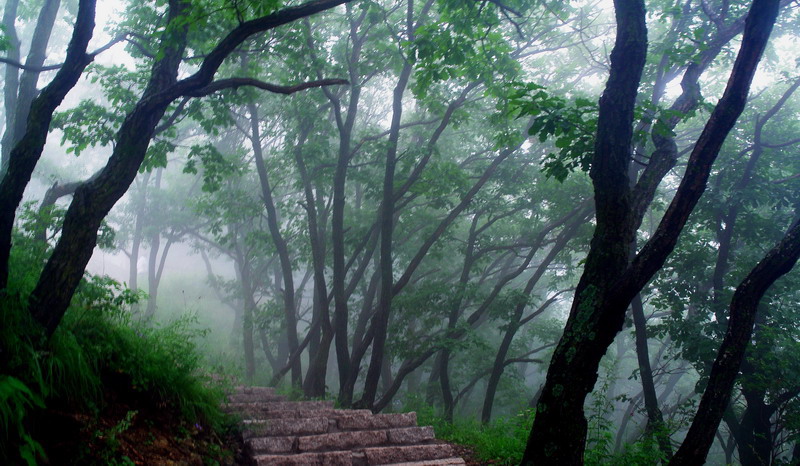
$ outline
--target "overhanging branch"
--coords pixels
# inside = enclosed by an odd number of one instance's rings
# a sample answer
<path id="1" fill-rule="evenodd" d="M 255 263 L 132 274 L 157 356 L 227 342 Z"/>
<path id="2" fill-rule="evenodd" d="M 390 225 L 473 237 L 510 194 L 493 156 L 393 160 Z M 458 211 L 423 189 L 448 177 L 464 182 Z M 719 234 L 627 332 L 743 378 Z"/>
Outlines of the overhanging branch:
<path id="1" fill-rule="evenodd" d="M 288 86 L 269 83 L 252 78 L 227 78 L 215 81 L 206 86 L 199 89 L 186 91 L 183 95 L 193 97 L 202 97 L 224 89 L 233 89 L 244 86 L 250 86 L 271 92 L 286 95 L 307 89 L 312 88 L 335 85 L 345 85 L 350 83 L 344 79 L 324 79 L 306 82 L 294 85 Z"/>
<path id="2" fill-rule="evenodd" d="M 30 66 L 23 64 L 18 61 L 10 59 L 6 57 L 0 57 L 0 63 L 15 67 L 24 71 L 41 72 L 57 70 L 63 66 L 63 63 L 38 67 Z M 126 34 L 120 34 L 107 43 L 91 53 L 87 54 L 93 60 L 96 56 L 112 47 L 114 45 L 126 39 Z"/>

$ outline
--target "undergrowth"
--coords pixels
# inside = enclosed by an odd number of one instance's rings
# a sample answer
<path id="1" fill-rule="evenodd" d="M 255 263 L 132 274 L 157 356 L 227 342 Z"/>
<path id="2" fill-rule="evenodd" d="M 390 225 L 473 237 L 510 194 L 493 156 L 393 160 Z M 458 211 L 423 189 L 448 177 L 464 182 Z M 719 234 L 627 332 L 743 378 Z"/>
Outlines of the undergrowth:
<path id="1" fill-rule="evenodd" d="M 532 425 L 535 413 L 534 409 L 524 409 L 514 416 L 496 418 L 485 425 L 474 419 L 457 419 L 452 422 L 447 421 L 440 416 L 432 406 L 412 401 L 405 408 L 416 411 L 419 425 L 432 425 L 438 439 L 469 447 L 474 452 L 481 463 L 491 464 L 512 465 L 520 464 Z M 640 441 L 630 445 L 621 453 L 613 453 L 609 440 L 612 436 L 610 423 L 590 416 L 587 444 L 584 460 L 586 465 L 597 466 L 604 465 L 627 466 L 631 465 L 650 466 L 659 463 L 664 459 L 658 450 L 656 441 L 650 436 L 643 437 Z"/>
<path id="2" fill-rule="evenodd" d="M 99 413 L 105 390 L 117 389 L 121 379 L 134 395 L 147 399 L 155 405 L 176 408 L 188 423 L 207 426 L 212 429 L 221 428 L 228 422 L 219 409 L 224 393 L 223 388 L 201 369 L 201 357 L 193 341 L 205 332 L 197 329 L 196 320 L 191 316 L 182 317 L 167 324 L 157 325 L 140 322 L 130 313 L 131 306 L 139 297 L 109 278 L 86 276 L 56 332 L 48 340 L 31 320 L 25 302 L 38 274 L 44 251 L 33 239 L 17 234 L 8 288 L 0 296 L 0 464 L 37 463 L 47 459 L 36 429 L 46 422 L 46 408 L 67 406 L 89 412 Z"/>
<path id="3" fill-rule="evenodd" d="M 428 425 L 433 426 L 437 438 L 453 443 L 471 447 L 481 461 L 511 465 L 520 463 L 527 439 L 533 420 L 533 410 L 523 410 L 515 416 L 498 418 L 485 425 L 474 419 L 457 419 L 452 422 L 447 421 L 438 415 L 433 407 L 426 405 L 413 407 L 417 414 L 419 425 Z"/>

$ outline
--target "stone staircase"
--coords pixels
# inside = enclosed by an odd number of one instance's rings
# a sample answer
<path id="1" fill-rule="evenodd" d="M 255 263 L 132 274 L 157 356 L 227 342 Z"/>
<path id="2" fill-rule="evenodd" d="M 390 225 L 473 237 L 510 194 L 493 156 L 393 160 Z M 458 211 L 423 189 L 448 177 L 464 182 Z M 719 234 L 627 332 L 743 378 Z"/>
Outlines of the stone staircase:
<path id="1" fill-rule="evenodd" d="M 255 465 L 332 466 L 391 465 L 395 466 L 452 465 L 465 465 L 464 460 L 455 456 L 451 445 L 436 441 L 432 427 L 417 427 L 416 413 L 386 414 L 374 414 L 368 410 L 350 410 L 334 409 L 331 401 L 286 401 L 284 397 L 275 394 L 273 388 L 259 387 L 239 387 L 229 398 L 227 409 L 241 416 L 243 434 L 247 455 Z"/>

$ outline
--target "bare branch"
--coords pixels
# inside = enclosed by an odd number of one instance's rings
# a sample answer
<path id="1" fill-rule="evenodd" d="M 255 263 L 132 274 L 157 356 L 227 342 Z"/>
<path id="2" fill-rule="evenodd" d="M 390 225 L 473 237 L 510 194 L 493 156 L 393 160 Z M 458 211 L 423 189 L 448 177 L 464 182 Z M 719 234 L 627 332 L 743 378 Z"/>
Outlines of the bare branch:
<path id="1" fill-rule="evenodd" d="M 38 67 L 30 66 L 21 63 L 6 57 L 0 57 L 0 63 L 3 63 L 9 66 L 12 66 L 25 71 L 40 72 L 51 71 L 59 69 L 63 66 L 63 63 Z M 121 34 L 110 41 L 93 52 L 86 54 L 93 60 L 96 56 L 112 47 L 114 45 L 124 40 L 125 40 L 125 34 Z"/>
<path id="2" fill-rule="evenodd" d="M 334 85 L 346 85 L 350 83 L 346 80 L 342 79 L 324 79 L 306 82 L 290 86 L 279 85 L 265 82 L 252 78 L 227 78 L 211 82 L 210 84 L 199 89 L 186 91 L 183 96 L 198 97 L 205 96 L 221 90 L 241 87 L 242 86 L 252 86 L 264 90 L 275 93 L 288 95 L 306 89 Z"/>

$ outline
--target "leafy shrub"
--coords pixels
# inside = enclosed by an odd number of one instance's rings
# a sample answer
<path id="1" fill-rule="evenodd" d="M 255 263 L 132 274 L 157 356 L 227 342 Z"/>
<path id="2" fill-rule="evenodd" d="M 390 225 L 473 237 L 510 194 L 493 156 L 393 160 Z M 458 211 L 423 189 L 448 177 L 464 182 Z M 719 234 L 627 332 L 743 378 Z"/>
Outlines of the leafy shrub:
<path id="1" fill-rule="evenodd" d="M 0 464 L 12 464 L 23 460 L 31 465 L 45 456 L 28 419 L 39 416 L 46 406 L 67 405 L 95 412 L 106 384 L 113 378 L 127 380 L 130 390 L 157 403 L 165 403 L 178 407 L 188 422 L 201 422 L 214 428 L 221 426 L 224 418 L 219 408 L 223 397 L 223 390 L 201 371 L 201 358 L 193 340 L 206 332 L 198 329 L 194 316 L 186 316 L 161 326 L 149 326 L 133 319 L 129 308 L 139 297 L 111 279 L 87 276 L 81 284 L 62 322 L 51 338 L 46 339 L 30 317 L 26 307 L 27 296 L 35 283 L 46 251 L 29 236 L 15 234 L 15 247 L 12 256 L 8 289 L 0 294 L 0 430 Z"/>

